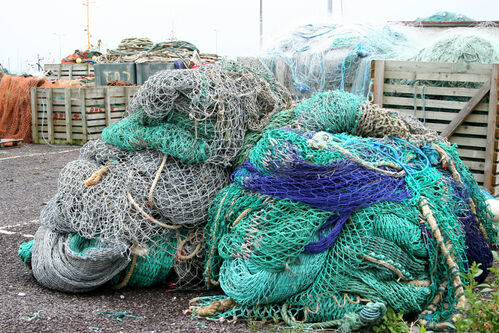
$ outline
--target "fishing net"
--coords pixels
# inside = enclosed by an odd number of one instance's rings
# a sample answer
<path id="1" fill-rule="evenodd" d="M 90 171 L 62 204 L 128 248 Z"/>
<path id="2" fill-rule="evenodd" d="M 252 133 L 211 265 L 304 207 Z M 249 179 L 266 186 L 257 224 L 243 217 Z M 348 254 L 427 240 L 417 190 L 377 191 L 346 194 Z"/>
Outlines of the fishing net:
<path id="1" fill-rule="evenodd" d="M 114 63 L 133 62 L 137 63 L 152 62 L 174 62 L 181 68 L 190 68 L 196 65 L 200 65 L 207 62 L 215 62 L 220 60 L 219 56 L 215 54 L 200 53 L 196 46 L 188 42 L 179 40 L 172 40 L 155 44 L 147 37 L 145 38 L 126 38 L 121 41 L 117 49 L 111 50 L 107 50 L 106 54 L 98 56 L 96 63 Z"/>
<path id="2" fill-rule="evenodd" d="M 51 289 L 78 292 L 88 291 L 109 281 L 113 284 L 143 287 L 165 280 L 174 265 L 179 287 L 189 287 L 198 286 L 201 279 L 195 274 L 199 269 L 200 249 L 204 230 L 199 226 L 205 222 L 209 205 L 219 190 L 229 183 L 228 172 L 219 166 L 207 164 L 187 165 L 173 158 L 152 150 L 145 150 L 129 152 L 99 140 L 89 142 L 82 147 L 79 159 L 67 164 L 60 174 L 57 193 L 42 210 L 40 236 L 35 237 L 31 258 L 33 273 L 38 282 Z M 74 236 L 88 243 L 83 252 L 74 248 L 75 253 L 70 253 L 66 244 L 71 241 Z"/>
<path id="3" fill-rule="evenodd" d="M 491 64 L 499 62 L 499 44 L 497 38 L 493 35 L 477 29 L 472 32 L 463 32 L 447 34 L 433 42 L 432 44 L 422 49 L 413 57 L 409 60 L 416 61 L 436 62 L 471 63 L 480 63 Z"/>
<path id="4" fill-rule="evenodd" d="M 370 93 L 371 59 L 400 58 L 409 51 L 409 44 L 405 35 L 388 26 L 378 27 L 365 24 L 350 24 L 316 25 L 309 24 L 297 28 L 288 36 L 277 42 L 274 47 L 258 58 L 260 64 L 253 62 L 255 67 L 263 67 L 291 92 L 294 99 L 299 100 L 310 96 L 313 92 L 341 89 L 365 96 Z"/>
<path id="5" fill-rule="evenodd" d="M 387 306 L 405 313 L 421 313 L 420 323 L 436 329 L 443 328 L 441 322 L 455 320 L 455 314 L 464 307 L 463 284 L 459 274 L 466 272 L 471 262 L 476 261 L 489 268 L 492 262 L 489 241 L 495 241 L 490 212 L 486 209 L 485 198 L 470 173 L 459 159 L 455 146 L 450 146 L 433 131 L 426 129 L 414 119 L 360 101 L 350 94 L 338 91 L 315 95 L 294 108 L 296 118 L 289 128 L 268 130 L 249 153 L 249 159 L 232 174 L 233 183 L 219 192 L 209 210 L 209 220 L 206 229 L 206 254 L 205 279 L 209 286 L 220 285 L 226 295 L 199 298 L 194 301 L 191 310 L 198 316 L 214 318 L 281 318 L 290 325 L 305 328 L 321 328 L 335 326 L 348 330 L 375 323 L 383 316 Z M 382 127 L 374 130 L 371 123 L 381 121 Z"/>
<path id="6" fill-rule="evenodd" d="M 109 282 L 115 289 L 126 286 L 145 287 L 170 279 L 176 289 L 197 289 L 203 287 L 204 257 L 204 225 L 208 217 L 208 208 L 219 191 L 230 183 L 228 167 L 241 148 L 246 129 L 260 130 L 268 121 L 268 117 L 289 103 L 289 97 L 284 88 L 266 78 L 241 67 L 226 64 L 204 66 L 198 69 L 162 72 L 149 81 L 132 101 L 129 116 L 105 129 L 102 140 L 90 141 L 81 148 L 79 158 L 67 164 L 59 176 L 57 193 L 41 211 L 39 235 L 32 244 L 22 244 L 19 254 L 25 263 L 31 264 L 35 278 L 43 285 L 52 289 L 73 292 L 84 292 Z M 74 239 L 82 244 L 75 247 Z"/>
<path id="7" fill-rule="evenodd" d="M 131 101 L 131 115 L 123 121 L 111 125 L 103 131 L 103 140 L 127 150 L 155 149 L 188 163 L 198 163 L 203 162 L 219 165 L 229 166 L 242 147 L 246 131 L 262 129 L 268 123 L 270 114 L 285 108 L 290 104 L 289 94 L 281 85 L 269 78 L 255 73 L 244 67 L 230 63 L 223 63 L 203 66 L 190 70 L 174 70 L 161 72 L 148 79 Z"/>
<path id="8" fill-rule="evenodd" d="M 31 142 L 31 109 L 30 88 L 42 86 L 47 80 L 34 77 L 18 77 L 9 75 L 5 75 L 1 78 L 0 85 L 0 138 L 9 139 L 22 139 L 27 143 Z"/>
<path id="9" fill-rule="evenodd" d="M 441 11 L 434 14 L 428 17 L 418 18 L 414 21 L 436 22 L 457 22 L 474 21 L 474 19 L 470 18 L 465 15 L 452 12 L 445 11 Z"/>

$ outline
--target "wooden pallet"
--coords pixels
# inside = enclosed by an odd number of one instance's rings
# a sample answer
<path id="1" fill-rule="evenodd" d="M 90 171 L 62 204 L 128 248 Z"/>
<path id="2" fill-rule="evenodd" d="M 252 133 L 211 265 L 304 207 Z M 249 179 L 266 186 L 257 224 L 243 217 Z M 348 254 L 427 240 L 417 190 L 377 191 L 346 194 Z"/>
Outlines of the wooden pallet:
<path id="1" fill-rule="evenodd" d="M 82 145 L 88 141 L 101 138 L 102 130 L 107 126 L 122 119 L 130 100 L 140 87 L 105 87 L 57 88 L 31 88 L 32 133 L 33 143 L 40 143 Z"/>
<path id="2" fill-rule="evenodd" d="M 6 149 L 17 148 L 21 147 L 23 139 L 0 139 L 0 149 Z"/>
<path id="3" fill-rule="evenodd" d="M 68 63 L 64 64 L 44 64 L 44 71 L 48 73 L 47 78 L 52 81 L 60 79 L 77 79 L 82 78 L 94 73 L 94 68 L 93 64 L 87 63 L 75 64 L 77 63 Z"/>
<path id="4" fill-rule="evenodd" d="M 474 175 L 478 183 L 486 188 L 494 195 L 499 195 L 498 143 L 499 131 L 497 126 L 499 110 L 498 95 L 499 65 L 489 64 L 441 63 L 393 61 L 389 60 L 375 60 L 372 69 L 374 102 L 387 109 L 394 109 L 405 113 L 414 115 L 427 126 L 457 145 L 460 157 Z"/>

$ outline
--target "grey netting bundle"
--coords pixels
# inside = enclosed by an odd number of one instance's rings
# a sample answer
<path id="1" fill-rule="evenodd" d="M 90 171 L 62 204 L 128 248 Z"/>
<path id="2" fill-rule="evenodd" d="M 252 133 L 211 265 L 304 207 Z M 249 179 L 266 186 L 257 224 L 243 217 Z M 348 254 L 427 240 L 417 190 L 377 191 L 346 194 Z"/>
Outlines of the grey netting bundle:
<path id="1" fill-rule="evenodd" d="M 207 208 L 218 191 L 228 183 L 228 174 L 223 168 L 208 164 L 198 164 L 188 165 L 154 151 L 146 150 L 127 152 L 97 139 L 82 146 L 80 158 L 67 164 L 60 174 L 57 193 L 41 214 L 51 214 L 54 219 L 43 219 L 51 229 L 61 232 L 76 232 L 83 237 L 91 239 L 98 235 L 101 239 L 116 243 L 123 242 L 143 246 L 154 238 L 170 230 L 174 230 L 183 225 L 193 227 L 204 222 L 207 217 Z M 92 186 L 87 186 L 84 181 L 103 168 L 107 168 L 99 182 Z"/>
<path id="2" fill-rule="evenodd" d="M 228 166 L 241 148 L 247 130 L 258 130 L 265 126 L 271 113 L 289 106 L 290 100 L 289 93 L 276 82 L 237 65 L 229 63 L 209 64 L 190 70 L 173 70 L 160 72 L 148 79 L 131 101 L 131 116 L 106 128 L 103 133 L 103 140 L 128 150 L 155 149 L 189 163 L 197 163 L 204 162 Z"/>
<path id="3" fill-rule="evenodd" d="M 128 249 L 123 246 L 118 246 L 101 241 L 94 241 L 86 246 L 74 242 L 79 239 L 71 234 L 57 233 L 42 225 L 35 234 L 31 258 L 31 265 L 33 273 L 38 282 L 48 288 L 61 291 L 82 292 L 89 291 L 107 282 L 125 268 L 131 260 L 122 253 Z M 84 249 L 78 252 L 78 247 Z"/>
<path id="4" fill-rule="evenodd" d="M 126 151 L 97 139 L 82 146 L 79 159 L 68 163 L 60 173 L 57 193 L 44 208 L 41 214 L 41 226 L 33 242 L 33 250 L 30 254 L 33 273 L 38 282 L 51 289 L 73 292 L 84 292 L 95 288 L 107 282 L 118 288 L 125 286 L 148 286 L 165 280 L 172 268 L 177 274 L 176 288 L 188 288 L 199 287 L 202 281 L 203 255 L 201 249 L 204 231 L 202 225 L 207 220 L 208 208 L 218 191 L 229 183 L 229 173 L 222 167 L 206 163 L 188 165 L 154 150 Z"/>
<path id="5" fill-rule="evenodd" d="M 129 116 L 103 130 L 103 140 L 90 141 L 82 147 L 79 158 L 67 164 L 60 174 L 57 193 L 42 211 L 40 234 L 33 243 L 21 245 L 20 255 L 25 263 L 33 262 L 33 272 L 40 283 L 52 289 L 76 292 L 86 291 L 108 282 L 115 287 L 132 286 L 146 287 L 166 279 L 171 270 L 176 272 L 175 288 L 198 288 L 203 285 L 202 275 L 204 268 L 204 225 L 208 216 L 208 208 L 218 192 L 230 182 L 227 168 L 241 148 L 247 129 L 260 130 L 265 126 L 270 116 L 289 104 L 289 95 L 283 87 L 260 75 L 233 64 L 206 65 L 196 69 L 161 72 L 150 79 L 133 99 Z M 112 262 L 120 258 L 123 265 L 116 269 Z M 31 259 L 31 245 L 34 250 Z"/>

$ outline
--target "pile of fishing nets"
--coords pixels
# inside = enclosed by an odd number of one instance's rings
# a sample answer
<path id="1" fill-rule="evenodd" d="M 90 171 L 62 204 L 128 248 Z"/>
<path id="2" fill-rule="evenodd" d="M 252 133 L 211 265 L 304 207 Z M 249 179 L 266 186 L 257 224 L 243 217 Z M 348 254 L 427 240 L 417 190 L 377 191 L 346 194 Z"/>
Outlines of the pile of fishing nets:
<path id="1" fill-rule="evenodd" d="M 473 21 L 475 20 L 465 15 L 452 12 L 445 11 L 441 11 L 434 14 L 428 17 L 417 18 L 415 21 L 434 22 L 460 22 Z"/>
<path id="2" fill-rule="evenodd" d="M 60 174 L 57 193 L 44 208 L 40 217 L 41 225 L 32 242 L 21 245 L 19 255 L 31 267 L 34 276 L 40 284 L 52 289 L 70 292 L 86 292 L 107 283 L 118 289 L 125 286 L 146 287 L 165 280 L 173 271 L 176 288 L 197 288 L 203 284 L 204 256 L 202 245 L 209 207 L 219 191 L 230 183 L 228 168 L 243 144 L 245 132 L 249 130 L 260 130 L 266 125 L 270 114 L 289 106 L 290 96 L 283 87 L 267 78 L 230 63 L 222 63 L 182 71 L 176 70 L 159 72 L 143 85 L 132 101 L 128 117 L 106 128 L 103 133 L 103 140 L 90 141 L 81 148 L 79 158 L 67 164 Z"/>
<path id="3" fill-rule="evenodd" d="M 264 55 L 259 58 L 259 63 L 253 65 L 263 67 L 270 73 L 292 93 L 294 99 L 298 100 L 309 97 L 313 92 L 340 89 L 366 96 L 370 89 L 370 63 L 372 59 L 395 58 L 401 58 L 408 51 L 410 45 L 405 35 L 388 26 L 377 27 L 365 24 L 350 24 L 316 25 L 309 24 L 297 28 L 287 37 L 280 41 Z"/>
<path id="4" fill-rule="evenodd" d="M 44 87 L 52 85 L 46 79 L 34 77 L 21 77 L 9 75 L 3 75 L 0 80 L 0 138 L 7 139 L 22 139 L 26 144 L 32 141 L 31 124 L 32 119 L 31 115 L 31 109 L 30 88 L 35 87 Z"/>
<path id="5" fill-rule="evenodd" d="M 493 33 L 486 30 L 478 28 L 470 32 L 466 31 L 453 32 L 446 34 L 434 41 L 429 45 L 422 49 L 413 57 L 409 60 L 416 61 L 434 62 L 473 63 L 495 64 L 499 62 L 499 39 Z"/>
<path id="6" fill-rule="evenodd" d="M 148 38 L 125 38 L 120 43 L 117 49 L 109 50 L 104 54 L 97 58 L 96 63 L 114 63 L 133 62 L 137 63 L 152 62 L 175 62 L 179 68 L 189 68 L 209 62 L 215 62 L 220 60 L 219 55 L 201 53 L 196 46 L 186 41 L 172 40 L 158 43 L 154 43 Z"/>
<path id="7" fill-rule="evenodd" d="M 383 316 L 388 306 L 405 313 L 420 313 L 420 323 L 433 329 L 446 328 L 445 322 L 453 322 L 465 303 L 461 273 L 465 273 L 473 261 L 480 262 L 484 271 L 493 264 L 489 241 L 497 241 L 486 199 L 471 174 L 458 157 L 455 147 L 411 117 L 364 102 L 354 95 L 339 90 L 315 95 L 294 107 L 287 126 L 266 131 L 249 153 L 249 157 L 232 175 L 232 183 L 219 192 L 210 208 L 205 235 L 205 278 L 208 286 L 220 286 L 226 295 L 202 297 L 192 300 L 191 310 L 195 315 L 214 319 L 239 317 L 263 319 L 280 318 L 290 326 L 310 329 L 337 326 L 344 330 L 352 330 L 377 323 Z M 281 112 L 280 121 L 284 122 L 285 117 Z"/>

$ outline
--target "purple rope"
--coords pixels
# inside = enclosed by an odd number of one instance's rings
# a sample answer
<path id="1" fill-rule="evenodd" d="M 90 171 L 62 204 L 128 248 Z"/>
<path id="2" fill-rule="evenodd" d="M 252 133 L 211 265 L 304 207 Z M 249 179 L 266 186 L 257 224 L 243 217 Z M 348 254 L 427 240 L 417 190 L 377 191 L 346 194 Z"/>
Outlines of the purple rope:
<path id="1" fill-rule="evenodd" d="M 489 273 L 488 268 L 492 267 L 493 261 L 492 250 L 484 236 L 480 230 L 478 223 L 467 203 L 468 198 L 470 197 L 466 187 L 459 185 L 455 180 L 451 179 L 449 180 L 454 193 L 466 208 L 464 209 L 460 209 L 458 213 L 458 219 L 465 234 L 466 256 L 470 267 L 473 262 L 482 264 L 479 268 L 483 270 L 482 274 L 474 279 L 479 283 L 483 282 Z"/>
<path id="2" fill-rule="evenodd" d="M 232 180 L 248 189 L 273 196 L 282 199 L 286 198 L 306 203 L 313 207 L 333 212 L 352 211 L 366 207 L 381 201 L 403 201 L 411 196 L 403 177 L 399 178 L 392 177 L 363 168 L 350 160 L 342 160 L 326 165 L 315 165 L 297 158 L 293 166 L 285 169 L 281 168 L 270 174 L 265 174 L 247 161 L 233 173 Z"/>
<path id="3" fill-rule="evenodd" d="M 321 237 L 319 241 L 309 243 L 304 249 L 303 253 L 308 254 L 315 254 L 320 253 L 326 250 L 332 246 L 335 242 L 341 231 L 344 224 L 350 216 L 352 212 L 344 212 L 339 215 L 334 215 L 321 227 L 321 231 L 333 224 L 334 225 L 330 232 L 325 237 Z"/>
<path id="4" fill-rule="evenodd" d="M 292 164 L 284 168 L 279 168 L 272 172 L 264 172 L 252 165 L 248 160 L 232 174 L 232 180 L 248 189 L 282 199 L 289 199 L 302 202 L 319 209 L 341 213 L 331 217 L 321 228 L 318 232 L 320 239 L 307 245 L 303 253 L 319 253 L 325 251 L 333 245 L 340 233 L 344 224 L 355 210 L 367 207 L 381 201 L 403 201 L 411 196 L 403 177 L 399 178 L 392 177 L 366 169 L 349 160 L 343 160 L 325 165 L 317 165 L 304 161 L 296 154 Z M 324 236 L 324 230 L 334 225 L 329 233 Z"/>

